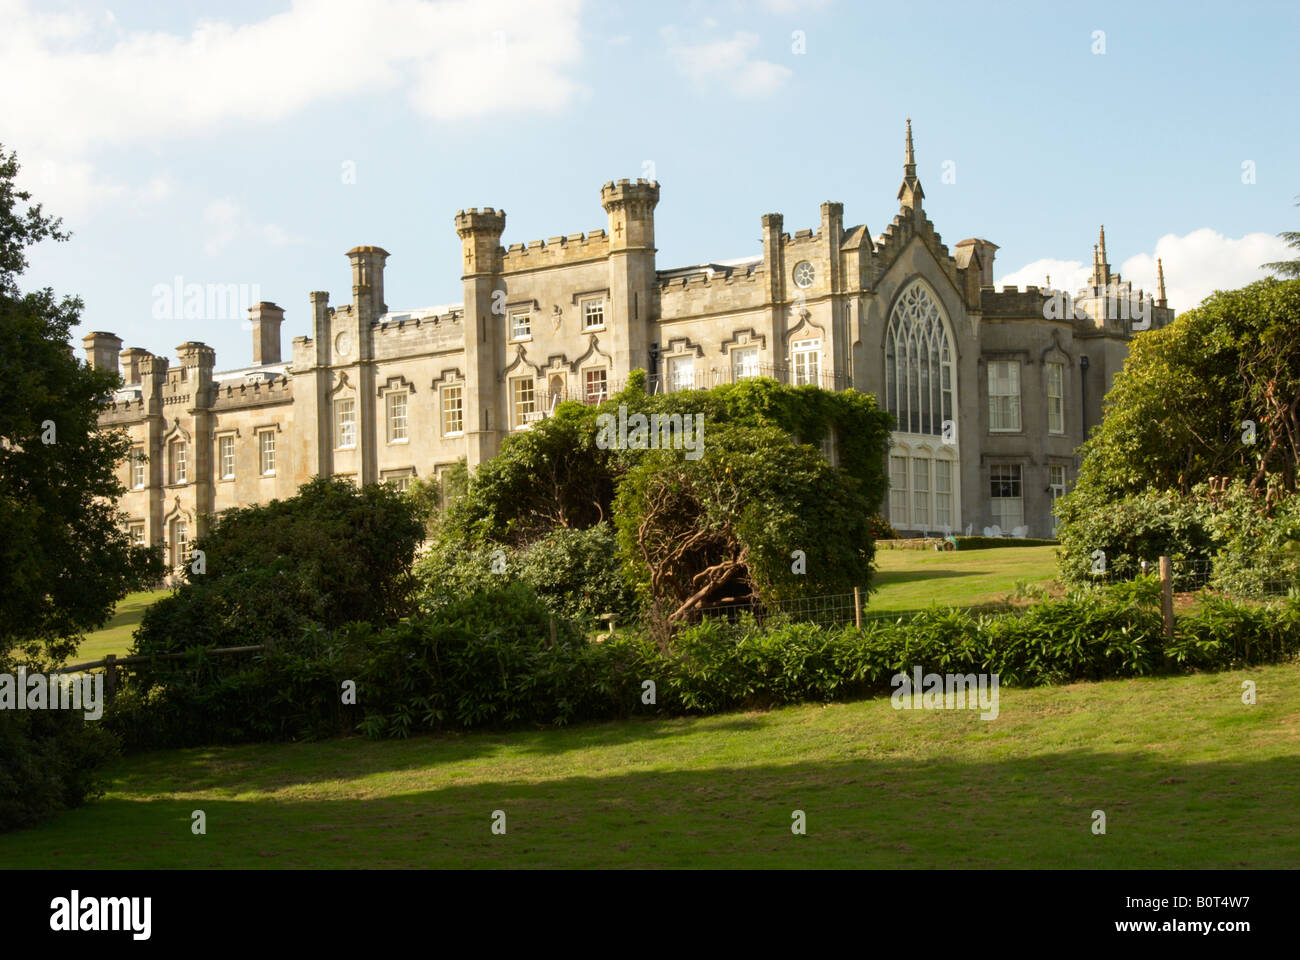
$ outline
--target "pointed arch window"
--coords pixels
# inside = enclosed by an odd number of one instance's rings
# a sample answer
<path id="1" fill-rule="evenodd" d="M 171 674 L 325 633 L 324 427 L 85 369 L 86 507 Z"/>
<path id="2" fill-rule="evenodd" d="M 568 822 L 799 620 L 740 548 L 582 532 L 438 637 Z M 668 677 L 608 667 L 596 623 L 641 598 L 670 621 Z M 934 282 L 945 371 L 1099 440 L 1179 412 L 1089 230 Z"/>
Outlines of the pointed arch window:
<path id="1" fill-rule="evenodd" d="M 916 281 L 903 291 L 892 310 L 885 345 L 885 399 L 887 408 L 897 419 L 899 432 L 939 436 L 943 434 L 943 421 L 954 419 L 953 410 L 954 351 L 943 312 L 925 284 Z"/>

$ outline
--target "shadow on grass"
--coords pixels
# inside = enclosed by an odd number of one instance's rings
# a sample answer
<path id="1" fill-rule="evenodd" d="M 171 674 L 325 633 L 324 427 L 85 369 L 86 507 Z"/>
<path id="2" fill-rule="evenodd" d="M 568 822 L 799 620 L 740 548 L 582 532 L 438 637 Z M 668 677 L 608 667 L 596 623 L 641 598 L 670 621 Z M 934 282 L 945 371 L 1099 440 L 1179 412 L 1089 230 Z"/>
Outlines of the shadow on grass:
<path id="1" fill-rule="evenodd" d="M 861 758 L 831 762 L 708 767 L 662 772 L 636 770 L 535 782 L 492 781 L 431 786 L 417 774 L 373 798 L 265 800 L 162 798 L 105 800 L 66 814 L 46 827 L 0 837 L 0 865 L 28 868 L 306 868 L 546 867 L 1121 868 L 1283 868 L 1300 866 L 1300 757 L 1197 763 L 1171 762 L 1148 750 L 1111 753 L 1071 750 L 1032 757 L 979 762 Z M 189 825 L 195 808 L 206 813 L 207 835 L 193 836 Z M 490 827 L 494 810 L 506 813 L 507 834 L 493 836 Z M 806 814 L 807 836 L 794 836 L 790 828 L 796 809 Z M 1096 809 L 1106 813 L 1106 835 L 1091 832 Z M 352 779 L 363 772 L 354 765 L 342 775 Z"/>

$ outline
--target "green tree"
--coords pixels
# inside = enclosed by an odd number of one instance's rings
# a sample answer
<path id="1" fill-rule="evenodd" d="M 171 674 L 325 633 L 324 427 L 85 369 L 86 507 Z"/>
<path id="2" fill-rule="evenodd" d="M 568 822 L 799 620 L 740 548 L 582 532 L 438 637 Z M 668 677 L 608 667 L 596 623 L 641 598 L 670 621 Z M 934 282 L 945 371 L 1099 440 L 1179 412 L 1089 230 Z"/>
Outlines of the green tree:
<path id="1" fill-rule="evenodd" d="M 1261 265 L 1261 269 L 1269 270 L 1277 273 L 1284 277 L 1300 277 L 1300 258 L 1291 260 L 1271 262 Z M 1277 234 L 1281 239 L 1285 240 L 1290 247 L 1300 250 L 1300 231 L 1284 231 Z M 1300 206 L 1300 197 L 1297 197 L 1296 206 Z"/>
<path id="2" fill-rule="evenodd" d="M 124 433 L 98 429 L 98 413 L 121 381 L 115 371 L 94 370 L 75 358 L 69 335 L 84 306 L 78 297 L 56 298 L 51 288 L 22 294 L 18 279 L 27 266 L 26 248 L 44 240 L 67 240 L 59 220 L 45 215 L 40 204 L 30 205 L 30 193 L 16 189 L 17 155 L 0 150 L 0 662 L 17 652 L 29 659 L 65 660 L 80 644 L 84 632 L 102 625 L 124 594 L 161 575 L 161 560 L 150 550 L 131 545 L 114 504 L 124 491 L 116 470 L 130 449 Z"/>
<path id="3" fill-rule="evenodd" d="M 1295 491 L 1300 460 L 1300 281 L 1269 278 L 1238 290 L 1216 293 L 1165 328 L 1135 337 L 1123 368 L 1107 395 L 1104 420 L 1080 449 L 1083 460 L 1073 496 L 1103 502 L 1150 490 L 1189 493 L 1195 485 L 1217 478 L 1241 479 L 1256 490 Z"/>
<path id="4" fill-rule="evenodd" d="M 727 597 L 768 600 L 840 592 L 868 584 L 874 551 L 869 522 L 875 506 L 856 479 L 830 465 L 818 450 L 798 443 L 779 427 L 726 424 L 713 428 L 702 457 L 693 461 L 672 450 L 652 452 L 641 460 L 621 484 L 614 512 L 624 564 L 644 600 L 664 623 L 679 623 L 693 610 Z"/>
<path id="5" fill-rule="evenodd" d="M 157 652 L 281 639 L 312 623 L 331 629 L 351 621 L 388 624 L 411 612 L 409 567 L 425 531 L 410 500 L 387 484 L 370 484 L 358 490 L 345 480 L 318 477 L 306 484 L 291 498 L 222 512 L 194 546 L 203 552 L 203 572 L 197 572 L 193 564 L 185 567 L 186 584 L 148 609 L 136 636 L 138 652 Z"/>

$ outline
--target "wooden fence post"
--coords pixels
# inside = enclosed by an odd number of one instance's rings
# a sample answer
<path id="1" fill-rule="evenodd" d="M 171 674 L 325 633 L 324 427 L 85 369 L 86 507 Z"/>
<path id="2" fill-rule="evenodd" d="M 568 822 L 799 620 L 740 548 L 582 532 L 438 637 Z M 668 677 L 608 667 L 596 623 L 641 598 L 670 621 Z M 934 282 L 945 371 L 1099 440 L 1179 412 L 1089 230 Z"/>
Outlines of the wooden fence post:
<path id="1" fill-rule="evenodd" d="M 1159 567 L 1161 586 L 1161 608 L 1164 627 L 1164 634 L 1167 639 L 1172 639 L 1174 628 L 1174 620 L 1172 590 L 1172 575 L 1171 562 L 1169 556 L 1160 556 L 1159 561 Z"/>
<path id="2" fill-rule="evenodd" d="M 116 663 L 117 658 L 115 654 L 108 654 L 105 658 L 105 680 L 106 698 L 109 702 L 115 697 L 116 687 L 117 686 Z"/>
<path id="3" fill-rule="evenodd" d="M 855 586 L 853 592 L 854 596 L 855 622 L 856 628 L 860 630 L 862 622 L 862 612 L 860 588 Z"/>

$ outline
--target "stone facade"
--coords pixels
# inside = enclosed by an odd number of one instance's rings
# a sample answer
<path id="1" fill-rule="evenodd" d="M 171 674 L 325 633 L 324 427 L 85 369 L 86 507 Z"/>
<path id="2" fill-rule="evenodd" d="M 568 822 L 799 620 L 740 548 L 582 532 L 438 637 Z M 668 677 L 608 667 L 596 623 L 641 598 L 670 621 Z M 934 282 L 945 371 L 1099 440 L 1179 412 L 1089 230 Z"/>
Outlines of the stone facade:
<path id="1" fill-rule="evenodd" d="M 290 359 L 281 358 L 282 309 L 266 301 L 252 308 L 254 366 L 216 373 L 214 351 L 199 342 L 182 343 L 175 366 L 106 332 L 84 337 L 88 359 L 96 366 L 120 367 L 126 383 L 101 423 L 128 430 L 140 459 L 122 467 L 128 492 L 119 504 L 139 540 L 165 545 L 174 564 L 214 512 L 289 495 L 314 475 L 341 475 L 362 483 L 436 477 L 463 456 L 472 468 L 495 454 L 506 434 L 527 428 L 562 398 L 596 402 L 616 391 L 632 370 L 646 369 L 656 390 L 706 387 L 752 375 L 874 393 L 899 419 L 890 454 L 891 491 L 884 511 L 903 533 L 999 529 L 1044 538 L 1053 534 L 1052 501 L 1074 480 L 1075 450 L 1101 415 L 1101 403 L 1136 331 L 1172 321 L 1162 282 L 1155 298 L 1136 291 L 1109 270 L 1102 231 L 1089 286 L 1071 297 L 1047 288 L 993 289 L 994 243 L 963 239 L 951 253 L 924 212 L 909 120 L 898 213 L 880 236 L 843 222 L 843 204 L 823 203 L 817 227 L 785 233 L 781 214 L 762 215 L 762 255 L 677 269 L 658 269 L 653 228 L 660 185 L 642 180 L 607 182 L 599 195 L 607 219 L 601 229 L 502 246 L 506 213 L 489 208 L 459 211 L 454 226 L 462 244 L 463 303 L 415 310 L 391 311 L 384 299 L 385 250 L 368 245 L 351 249 L 352 303 L 333 307 L 326 292 L 310 293 L 310 336 L 294 337 Z"/>

